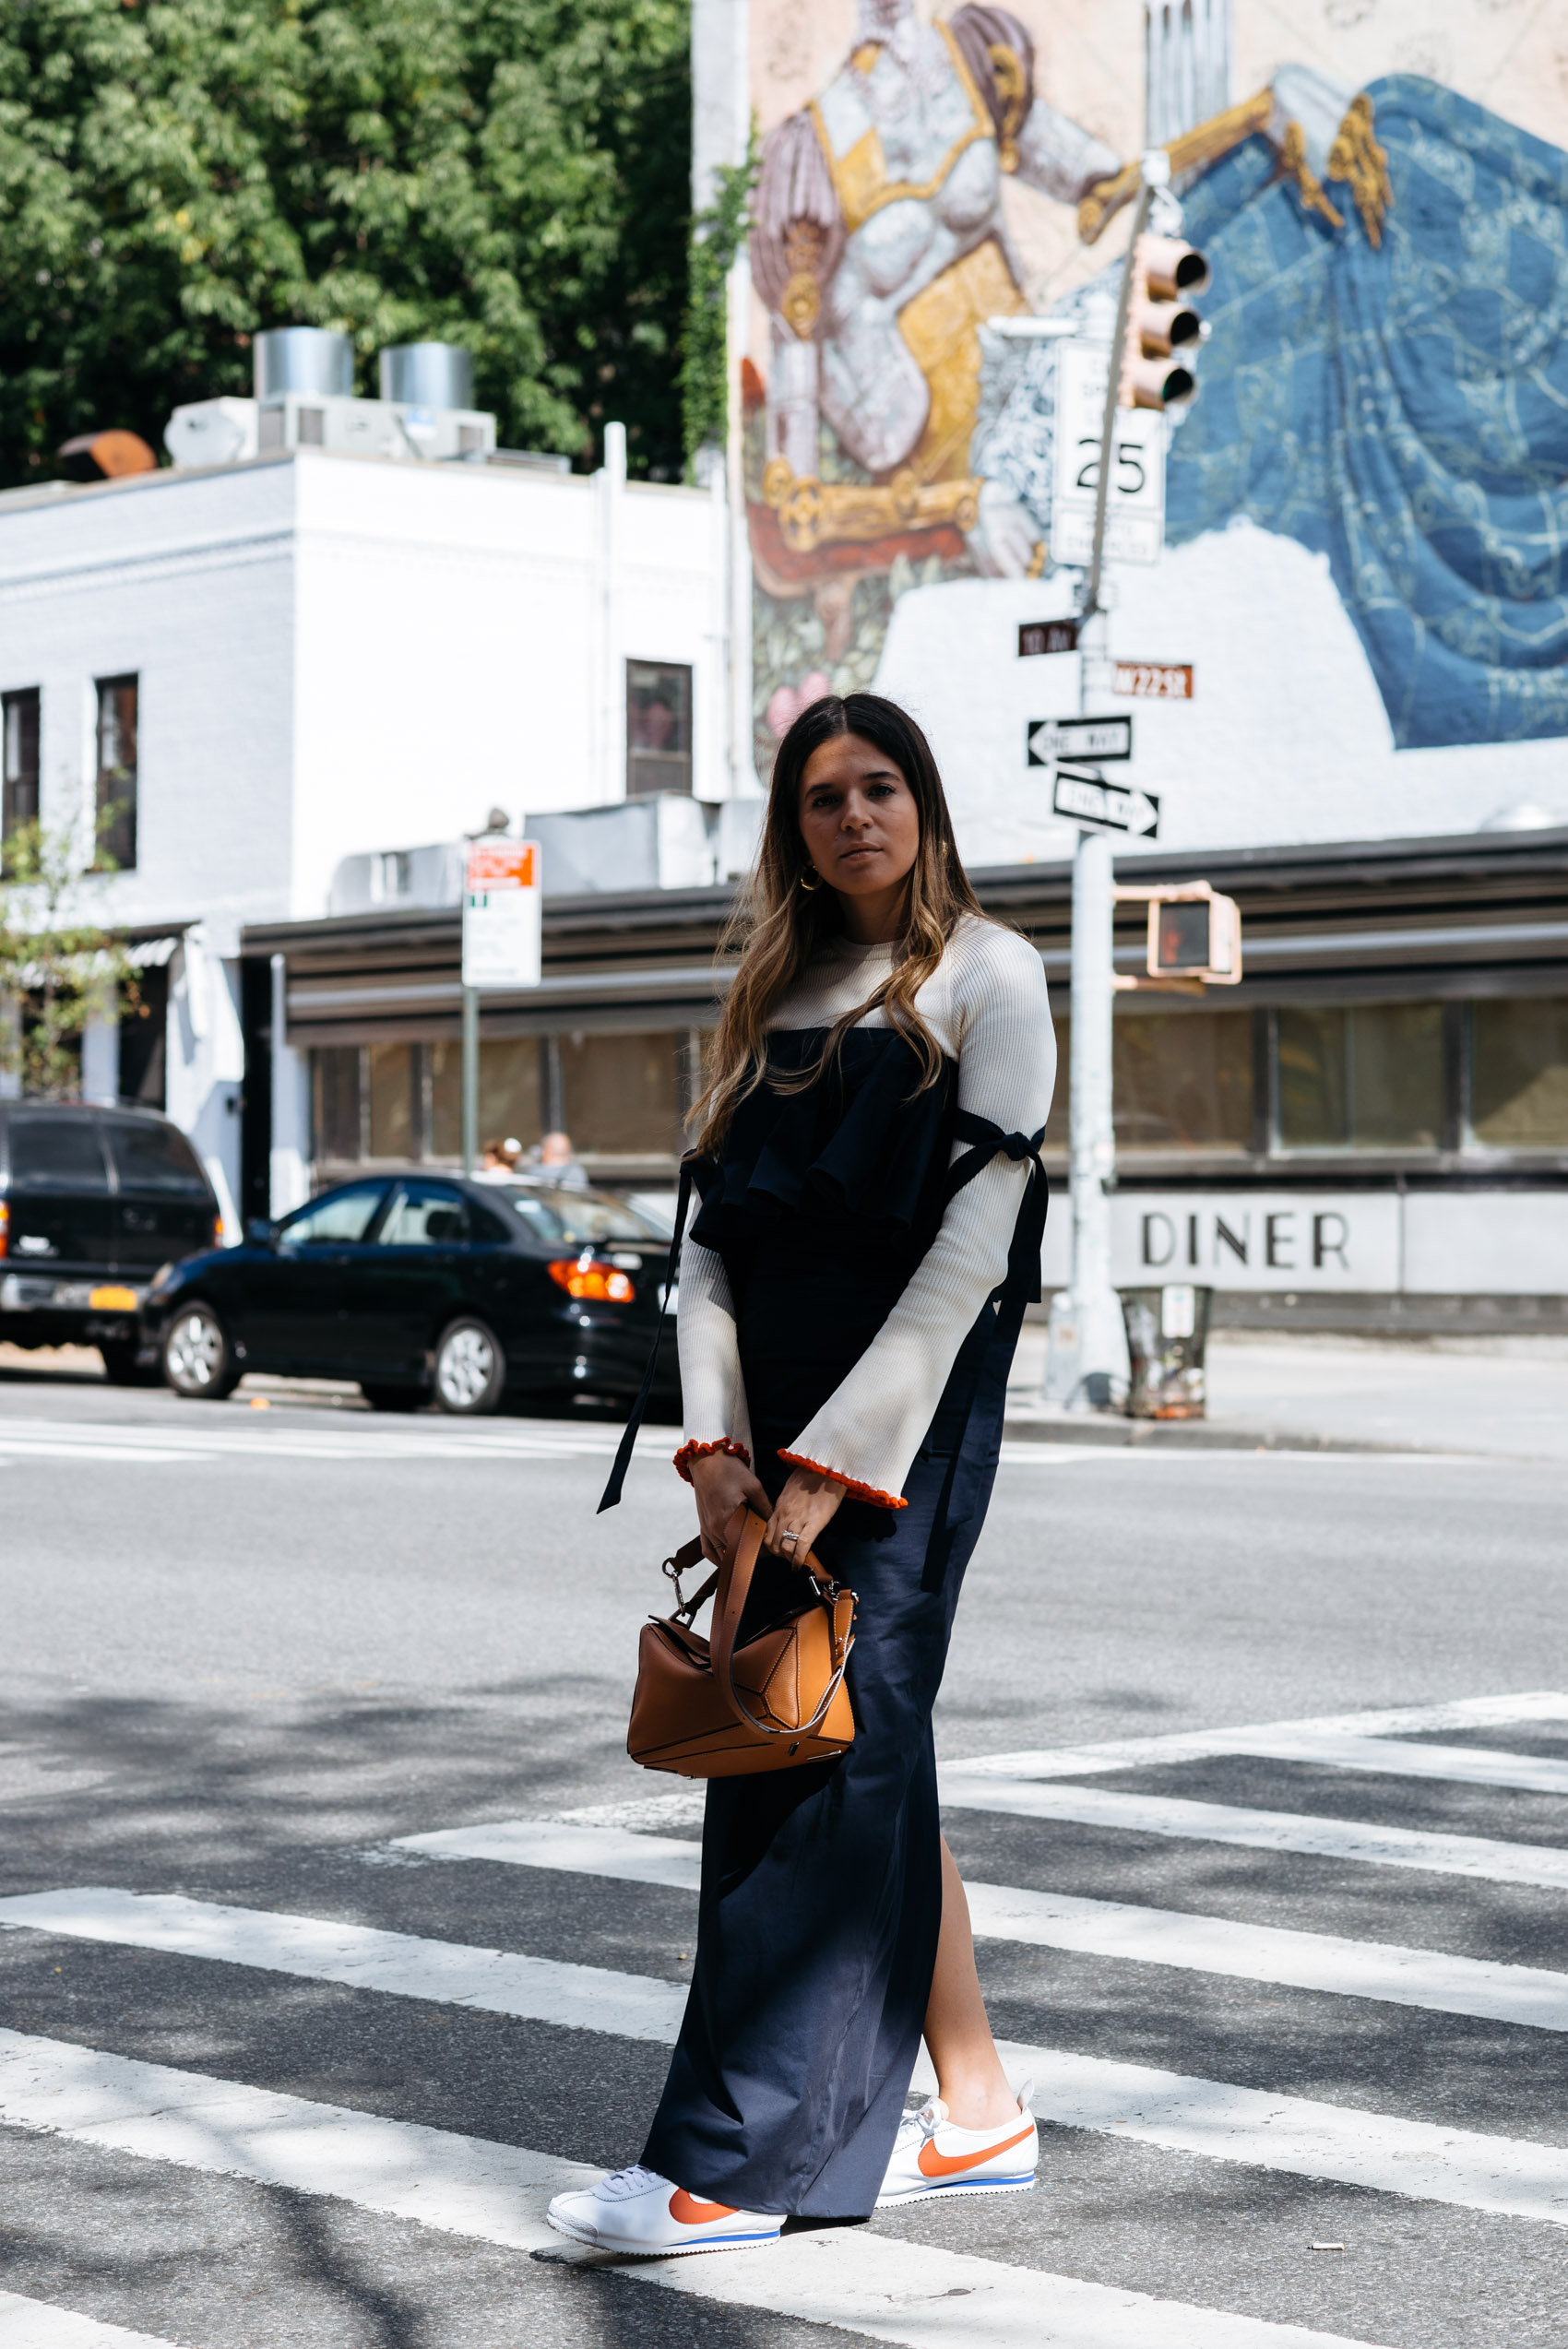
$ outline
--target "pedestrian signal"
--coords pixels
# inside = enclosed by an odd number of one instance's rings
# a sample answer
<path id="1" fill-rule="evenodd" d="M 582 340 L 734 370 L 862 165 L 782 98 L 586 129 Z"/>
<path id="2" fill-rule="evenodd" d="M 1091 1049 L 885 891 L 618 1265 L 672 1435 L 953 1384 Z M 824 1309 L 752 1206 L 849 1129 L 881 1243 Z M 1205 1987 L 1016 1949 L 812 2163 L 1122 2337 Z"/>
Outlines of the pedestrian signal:
<path id="1" fill-rule="evenodd" d="M 1194 367 L 1204 329 L 1201 318 L 1189 303 L 1209 284 L 1209 269 L 1205 255 L 1181 240 L 1145 234 L 1134 246 L 1127 324 L 1123 346 L 1118 406 L 1163 409 L 1191 400 L 1197 388 Z"/>
<path id="2" fill-rule="evenodd" d="M 1202 881 L 1165 887 L 1114 887 L 1115 903 L 1142 903 L 1147 908 L 1146 979 L 1115 975 L 1112 984 L 1118 991 L 1148 988 L 1198 993 L 1206 986 L 1240 984 L 1242 975 L 1241 919 L 1236 900 L 1214 891 L 1209 884 Z"/>

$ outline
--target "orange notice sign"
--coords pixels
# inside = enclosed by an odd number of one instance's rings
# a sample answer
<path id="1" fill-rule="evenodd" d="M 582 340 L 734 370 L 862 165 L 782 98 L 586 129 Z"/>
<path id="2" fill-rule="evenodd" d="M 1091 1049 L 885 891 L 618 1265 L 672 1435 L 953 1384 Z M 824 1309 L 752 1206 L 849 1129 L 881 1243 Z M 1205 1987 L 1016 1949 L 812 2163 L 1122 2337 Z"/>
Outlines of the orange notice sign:
<path id="1" fill-rule="evenodd" d="M 532 842 L 484 841 L 471 844 L 468 855 L 467 882 L 469 892 L 485 892 L 513 888 L 531 888 L 537 886 L 538 845 Z"/>
<path id="2" fill-rule="evenodd" d="M 465 987 L 495 991 L 538 987 L 541 974 L 541 879 L 540 849 L 537 843 L 491 839 L 472 843 L 468 853 L 462 934 L 462 981 Z"/>

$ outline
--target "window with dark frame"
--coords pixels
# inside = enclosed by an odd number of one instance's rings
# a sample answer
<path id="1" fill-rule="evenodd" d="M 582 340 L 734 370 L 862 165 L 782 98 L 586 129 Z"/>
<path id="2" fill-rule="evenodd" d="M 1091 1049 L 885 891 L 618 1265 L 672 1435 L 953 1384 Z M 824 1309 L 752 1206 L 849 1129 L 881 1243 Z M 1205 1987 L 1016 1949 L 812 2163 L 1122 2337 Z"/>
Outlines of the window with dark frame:
<path id="1" fill-rule="evenodd" d="M 99 856 L 104 866 L 124 871 L 136 870 L 137 860 L 137 747 L 139 680 L 133 674 L 97 680 L 97 753 L 96 810 Z"/>
<path id="2" fill-rule="evenodd" d="M 41 689 L 34 687 L 6 693 L 0 701 L 3 716 L 4 762 L 3 814 L 0 818 L 0 836 L 8 842 L 21 827 L 37 820 L 40 811 Z"/>
<path id="3" fill-rule="evenodd" d="M 692 793 L 692 670 L 689 665 L 626 661 L 626 791 L 629 799 L 663 792 Z"/>

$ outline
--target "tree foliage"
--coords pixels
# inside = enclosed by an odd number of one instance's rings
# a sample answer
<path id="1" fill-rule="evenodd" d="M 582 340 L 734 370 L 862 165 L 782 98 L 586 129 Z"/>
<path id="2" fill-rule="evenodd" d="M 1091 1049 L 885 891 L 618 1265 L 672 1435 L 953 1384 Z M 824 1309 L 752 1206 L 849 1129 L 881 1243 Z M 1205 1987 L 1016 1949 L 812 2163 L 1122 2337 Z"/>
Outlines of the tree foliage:
<path id="1" fill-rule="evenodd" d="M 481 404 L 496 409 L 503 445 L 553 448 L 587 462 L 607 419 L 625 421 L 634 469 L 675 478 L 682 464 L 682 425 L 674 362 L 684 297 L 690 149 L 686 0 L 11 0 L 0 13 L 0 482 L 45 479 L 61 440 L 96 426 L 126 425 L 157 445 L 176 402 L 250 388 L 250 338 L 266 326 L 305 322 L 350 332 L 360 354 L 362 389 L 374 391 L 371 355 L 387 343 L 434 337 L 472 349 Z"/>
<path id="2" fill-rule="evenodd" d="M 0 875 L 0 1071 L 20 1076 L 23 1094 L 60 1098 L 79 1089 L 81 1035 L 89 1015 L 142 1016 L 135 960 L 94 918 L 94 898 L 113 864 L 100 845 L 89 867 L 82 863 L 80 825 L 48 829 L 33 819 L 8 832 Z"/>
<path id="3" fill-rule="evenodd" d="M 745 158 L 742 165 L 718 167 L 715 201 L 698 214 L 693 224 L 681 375 L 685 454 L 689 469 L 701 448 L 726 445 L 729 421 L 729 276 L 750 228 L 750 198 L 760 169 L 759 132 L 754 117 Z"/>

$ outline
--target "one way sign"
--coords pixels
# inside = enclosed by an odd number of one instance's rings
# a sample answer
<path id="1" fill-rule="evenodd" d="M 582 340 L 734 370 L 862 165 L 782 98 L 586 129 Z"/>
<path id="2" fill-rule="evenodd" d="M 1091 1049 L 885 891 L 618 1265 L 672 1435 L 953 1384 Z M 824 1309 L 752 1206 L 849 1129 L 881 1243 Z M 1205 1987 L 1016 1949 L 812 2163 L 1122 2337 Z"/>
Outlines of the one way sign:
<path id="1" fill-rule="evenodd" d="M 1054 778 L 1052 812 L 1086 828 L 1151 837 L 1158 835 L 1160 806 L 1158 798 L 1135 787 L 1107 782 L 1096 774 L 1059 768 Z"/>

